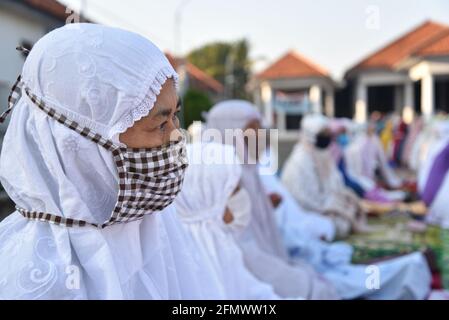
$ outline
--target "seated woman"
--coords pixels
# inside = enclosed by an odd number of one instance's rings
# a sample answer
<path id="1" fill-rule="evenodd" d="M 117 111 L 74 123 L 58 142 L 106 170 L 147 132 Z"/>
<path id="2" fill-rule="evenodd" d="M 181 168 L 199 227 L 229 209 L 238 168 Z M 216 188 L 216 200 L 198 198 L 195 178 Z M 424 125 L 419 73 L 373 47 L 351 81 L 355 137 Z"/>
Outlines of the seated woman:
<path id="1" fill-rule="evenodd" d="M 292 264 L 283 243 L 277 226 L 274 208 L 270 198 L 266 196 L 264 187 L 260 179 L 257 161 L 262 142 L 259 129 L 261 128 L 261 116 L 254 105 L 242 100 L 231 100 L 219 103 L 212 108 L 206 116 L 206 128 L 203 133 L 203 137 L 206 141 L 210 139 L 225 144 L 231 144 L 236 148 L 239 160 L 242 164 L 242 170 L 241 187 L 248 191 L 251 203 L 251 220 L 248 226 L 236 239 L 239 246 L 242 250 L 245 263 L 249 270 L 259 279 L 272 285 L 276 293 L 283 297 L 295 297 L 299 296 L 308 299 L 336 299 L 338 296 L 332 284 L 317 274 L 309 264 L 301 261 L 296 261 Z M 244 136 L 254 138 L 244 140 Z"/>
<path id="2" fill-rule="evenodd" d="M 401 191 L 389 191 L 382 188 L 370 179 L 357 173 L 357 170 L 352 170 L 348 167 L 346 159 L 350 156 L 355 157 L 359 156 L 348 152 L 347 149 L 351 149 L 351 144 L 353 137 L 349 134 L 351 127 L 357 126 L 348 119 L 333 119 L 329 121 L 333 139 L 330 148 L 331 154 L 334 160 L 346 186 L 356 193 L 358 197 L 365 199 L 363 203 L 364 207 L 369 208 L 370 212 L 377 213 L 384 213 L 397 209 L 399 200 L 403 199 L 404 193 Z M 348 161 L 353 164 L 355 161 Z"/>
<path id="3" fill-rule="evenodd" d="M 192 254 L 196 250 L 179 223 L 172 202 L 180 190 L 186 164 L 184 139 L 179 141 L 177 113 L 179 106 L 176 90 L 177 75 L 163 53 L 150 41 L 134 33 L 101 25 L 83 24 L 65 26 L 49 33 L 35 44 L 24 64 L 21 81 L 22 91 L 17 86 L 10 98 L 12 116 L 3 144 L 0 162 L 0 177 L 3 186 L 17 206 L 17 210 L 0 223 L 0 298 L 5 299 L 205 299 L 204 285 L 213 285 L 206 270 L 201 269 L 202 261 L 195 260 Z"/>
<path id="4" fill-rule="evenodd" d="M 347 171 L 344 153 L 345 148 L 350 144 L 350 138 L 348 132 L 349 126 L 348 121 L 351 121 L 348 119 L 343 120 L 339 119 L 332 119 L 330 122 L 330 128 L 333 138 L 330 147 L 330 152 L 344 180 L 345 185 L 349 188 L 353 190 L 359 197 L 364 198 L 367 192 L 363 186 L 358 182 L 356 178 L 352 177 L 348 171 Z"/>
<path id="5" fill-rule="evenodd" d="M 397 189 L 401 187 L 403 182 L 393 171 L 390 167 L 379 137 L 377 135 L 375 125 L 371 123 L 367 126 L 354 124 L 353 129 L 353 135 L 351 143 L 345 149 L 344 155 L 346 164 L 347 171 L 351 173 L 353 177 L 356 177 L 359 183 L 366 184 L 365 189 L 373 189 L 378 186 L 377 173 L 379 172 L 383 182 L 389 189 Z M 406 195 L 400 191 L 395 193 L 390 192 L 389 197 L 393 200 L 403 200 Z"/>
<path id="6" fill-rule="evenodd" d="M 186 171 L 184 183 L 191 187 L 182 190 L 175 202 L 178 215 L 188 233 L 196 244 L 197 250 L 201 251 L 208 257 L 209 263 L 203 267 L 208 267 L 215 273 L 217 282 L 221 284 L 222 288 L 223 299 L 278 299 L 271 286 L 262 282 L 253 276 L 244 264 L 242 254 L 233 237 L 233 233 L 238 233 L 249 223 L 251 206 L 246 189 L 238 187 L 241 176 L 241 166 L 235 158 L 234 148 L 215 143 L 195 143 L 188 146 L 189 167 Z"/>
<path id="7" fill-rule="evenodd" d="M 329 151 L 331 136 L 328 119 L 320 114 L 304 116 L 301 128 L 301 138 L 286 161 L 282 174 L 282 182 L 299 203 L 305 209 L 320 213 L 331 218 L 335 224 L 338 238 L 344 238 L 353 231 L 366 231 L 365 218 L 360 206 L 360 200 L 350 189 L 345 186 L 342 178 Z"/>

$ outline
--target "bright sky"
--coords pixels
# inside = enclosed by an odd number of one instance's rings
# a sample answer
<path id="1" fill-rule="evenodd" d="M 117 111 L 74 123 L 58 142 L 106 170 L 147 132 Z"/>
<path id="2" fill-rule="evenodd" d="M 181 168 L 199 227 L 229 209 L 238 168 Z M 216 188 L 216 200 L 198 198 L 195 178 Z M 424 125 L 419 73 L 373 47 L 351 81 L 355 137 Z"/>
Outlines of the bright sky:
<path id="1" fill-rule="evenodd" d="M 82 2 L 87 16 L 95 21 L 128 29 L 142 34 L 152 40 L 162 49 L 184 53 L 207 42 L 219 40 L 234 40 L 247 37 L 251 45 L 251 57 L 257 61 L 255 68 L 260 69 L 290 49 L 296 49 L 330 71 L 336 79 L 340 79 L 346 69 L 371 52 L 425 20 L 430 19 L 449 25 L 449 0 L 443 0 L 228 0 L 222 1 L 208 0 L 59 0 L 75 9 L 79 9 Z M 181 34 L 179 43 L 175 46 L 175 20 L 179 23 Z M 182 7 L 180 20 L 175 18 L 176 7 Z"/>

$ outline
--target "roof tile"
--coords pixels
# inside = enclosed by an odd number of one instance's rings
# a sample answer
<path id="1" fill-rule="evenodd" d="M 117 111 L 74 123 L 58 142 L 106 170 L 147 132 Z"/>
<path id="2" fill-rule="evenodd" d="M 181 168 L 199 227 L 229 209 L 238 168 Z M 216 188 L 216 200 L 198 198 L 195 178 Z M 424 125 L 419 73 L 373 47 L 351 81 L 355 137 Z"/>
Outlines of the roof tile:
<path id="1" fill-rule="evenodd" d="M 296 78 L 313 77 L 328 77 L 329 75 L 328 71 L 313 62 L 307 58 L 294 51 L 289 51 L 283 56 L 263 71 L 257 75 L 257 78 L 262 79 Z"/>

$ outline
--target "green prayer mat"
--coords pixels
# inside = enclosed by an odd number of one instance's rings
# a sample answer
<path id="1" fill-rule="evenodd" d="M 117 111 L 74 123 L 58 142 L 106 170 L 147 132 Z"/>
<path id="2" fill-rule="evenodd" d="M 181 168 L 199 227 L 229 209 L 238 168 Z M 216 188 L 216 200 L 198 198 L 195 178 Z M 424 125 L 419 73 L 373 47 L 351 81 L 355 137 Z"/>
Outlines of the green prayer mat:
<path id="1" fill-rule="evenodd" d="M 391 256 L 395 256 L 410 253 L 416 251 L 423 251 L 430 248 L 435 254 L 438 266 L 441 272 L 443 285 L 445 289 L 449 289 L 449 230 L 432 225 L 428 225 L 425 231 L 417 233 L 409 230 L 407 224 L 414 219 L 405 215 L 393 213 L 379 217 L 372 217 L 368 218 L 368 224 L 376 228 L 376 232 L 364 234 L 355 234 L 349 237 L 346 241 L 354 246 L 353 263 L 362 263 Z"/>

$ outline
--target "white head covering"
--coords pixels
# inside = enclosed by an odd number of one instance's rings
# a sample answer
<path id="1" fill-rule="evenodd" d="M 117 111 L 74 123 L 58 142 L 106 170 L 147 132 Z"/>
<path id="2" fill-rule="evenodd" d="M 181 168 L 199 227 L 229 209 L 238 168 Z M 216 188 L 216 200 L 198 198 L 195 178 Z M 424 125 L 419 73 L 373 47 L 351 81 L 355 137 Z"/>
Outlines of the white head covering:
<path id="1" fill-rule="evenodd" d="M 193 275 L 195 264 L 186 247 L 184 236 L 173 217 L 173 211 L 170 207 L 160 213 L 149 216 L 140 221 L 110 227 L 100 230 L 89 227 L 67 228 L 38 221 L 29 221 L 16 212 L 0 223 L 0 295 L 9 298 L 170 298 L 200 297 L 200 290 Z M 150 111 L 162 86 L 168 78 L 177 78 L 175 72 L 161 51 L 149 41 L 136 34 L 122 30 L 93 24 L 76 24 L 63 27 L 48 34 L 36 43 L 25 63 L 22 76 L 24 84 L 34 94 L 68 118 L 108 138 L 114 139 Z M 117 171 L 110 152 L 50 118 L 35 106 L 24 93 L 15 107 L 3 144 L 0 162 L 0 176 L 3 186 L 16 204 L 24 208 L 87 221 L 104 221 L 109 217 L 117 199 Z M 67 277 L 66 269 L 74 266 L 80 276 L 80 289 L 70 291 L 65 283 Z"/>
<path id="2" fill-rule="evenodd" d="M 330 123 L 328 118 L 320 114 L 311 114 L 306 116 L 302 119 L 301 126 L 301 131 L 302 137 L 305 141 L 311 145 L 315 144 L 316 140 L 316 136 L 323 130 L 328 127 Z"/>
<path id="3" fill-rule="evenodd" d="M 207 128 L 217 129 L 223 131 L 226 129 L 244 129 L 249 122 L 253 120 L 258 120 L 262 122 L 262 117 L 256 106 L 245 100 L 227 100 L 214 105 L 212 109 L 205 115 Z"/>
<path id="4" fill-rule="evenodd" d="M 239 249 L 231 233 L 227 232 L 223 219 L 227 201 L 238 185 L 241 175 L 241 168 L 236 159 L 234 148 L 215 143 L 195 143 L 188 146 L 188 155 L 191 163 L 186 171 L 184 182 L 186 186 L 181 192 L 175 201 L 178 214 L 186 229 L 196 243 L 197 250 L 208 257 L 208 265 L 203 264 L 203 268 L 213 270 L 216 276 L 215 281 L 221 285 L 221 291 L 211 292 L 211 297 L 226 299 L 270 299 L 277 298 L 270 286 L 260 282 L 246 269 Z M 203 155 L 202 162 L 192 163 L 199 154 Z M 224 158 L 236 160 L 224 162 Z"/>

